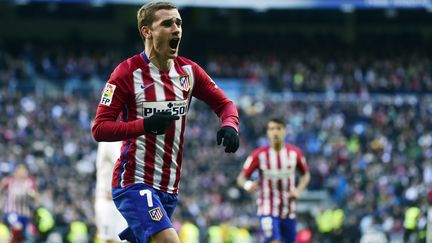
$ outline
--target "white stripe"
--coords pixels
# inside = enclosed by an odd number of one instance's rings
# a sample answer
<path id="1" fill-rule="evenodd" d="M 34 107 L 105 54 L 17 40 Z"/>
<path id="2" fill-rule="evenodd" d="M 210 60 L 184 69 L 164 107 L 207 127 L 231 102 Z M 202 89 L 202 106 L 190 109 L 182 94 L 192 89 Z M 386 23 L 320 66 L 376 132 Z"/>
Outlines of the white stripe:
<path id="1" fill-rule="evenodd" d="M 289 154 L 289 162 L 291 174 L 292 176 L 288 179 L 290 179 L 290 186 L 289 191 L 292 191 L 295 187 L 295 173 L 296 167 L 297 155 L 296 151 L 290 150 L 288 154 Z M 290 215 L 288 215 L 289 218 L 293 218 L 295 214 L 295 204 L 294 200 L 291 200 L 290 209 L 291 212 Z"/>
<path id="2" fill-rule="evenodd" d="M 263 193 L 263 201 L 261 202 L 262 208 L 262 215 L 269 215 L 270 213 L 270 204 L 269 200 L 270 196 L 270 191 L 268 185 L 268 180 L 264 178 L 263 179 L 263 189 L 262 187 Z M 265 151 L 259 154 L 260 168 L 261 166 L 262 170 L 268 170 L 266 161 L 267 163 L 266 155 Z"/>
<path id="3" fill-rule="evenodd" d="M 178 159 L 179 146 L 180 144 L 181 130 L 183 119 L 180 119 L 175 121 L 175 127 L 174 138 L 172 148 L 172 158 L 171 165 L 170 176 L 168 184 L 168 189 L 169 193 L 174 191 L 174 187 L 176 176 L 177 170 L 180 169 L 178 163 L 177 165 Z M 175 67 L 172 67 L 169 73 L 169 76 L 173 84 L 174 93 L 175 93 L 176 100 L 183 100 L 183 89 L 179 81 L 179 74 L 176 70 Z M 187 110 L 185 115 L 187 116 Z"/>
<path id="4" fill-rule="evenodd" d="M 139 136 L 136 140 L 135 163 L 136 163 L 135 167 L 134 176 L 134 182 L 142 182 L 144 175 L 144 169 L 145 147 L 145 136 Z M 142 119 L 142 104 L 145 100 L 145 93 L 141 86 L 144 83 L 142 77 L 142 69 L 138 69 L 133 72 L 134 91 L 137 110 L 136 109 L 137 119 Z M 124 180 L 122 175 L 122 185 Z"/>
<path id="5" fill-rule="evenodd" d="M 291 181 L 290 187 L 289 189 L 291 190 L 295 188 L 295 176 L 297 160 L 297 155 L 296 151 L 291 150 L 290 152 L 289 150 L 289 165 L 291 166 L 290 170 L 291 172 L 290 183 Z"/>
<path id="6" fill-rule="evenodd" d="M 265 181 L 264 177 L 261 177 L 261 181 L 260 182 L 262 185 L 262 187 L 260 187 L 260 194 L 258 198 L 257 199 L 258 211 L 258 215 L 264 215 L 264 206 L 265 188 Z M 264 152 L 261 152 L 261 153 L 257 155 L 259 162 L 259 167 L 262 172 L 266 167 L 265 163 L 265 159 L 262 158 L 262 156 L 259 156 Z"/>
<path id="7" fill-rule="evenodd" d="M 160 190 L 161 179 L 162 181 L 163 164 L 163 160 L 165 140 L 165 135 L 157 135 L 156 138 L 156 152 L 154 162 L 155 167 L 153 181 L 153 187 Z M 155 82 L 155 91 L 156 101 L 165 101 L 166 97 L 164 91 L 164 85 L 161 79 L 159 71 L 157 67 L 150 63 L 149 66 L 151 76 Z"/>
<path id="8" fill-rule="evenodd" d="M 283 206 L 281 214 L 281 217 L 285 217 L 288 213 L 289 193 L 288 194 L 289 189 L 288 186 L 288 182 L 289 178 L 285 178 L 287 179 L 282 179 L 282 183 L 283 199 Z M 281 159 L 281 168 L 283 169 L 287 169 L 288 167 L 289 162 L 288 159 L 287 150 L 285 146 L 281 151 L 280 153 Z"/>
<path id="9" fill-rule="evenodd" d="M 279 216 L 279 204 L 280 202 L 279 197 L 279 193 L 277 183 L 278 179 L 276 178 L 271 178 L 270 180 L 272 185 L 272 189 L 273 197 L 271 201 L 269 199 L 269 202 L 273 201 L 273 206 L 272 204 L 273 210 L 273 216 Z M 271 170 L 278 171 L 277 160 L 277 152 L 272 148 L 269 149 L 270 171 Z"/>

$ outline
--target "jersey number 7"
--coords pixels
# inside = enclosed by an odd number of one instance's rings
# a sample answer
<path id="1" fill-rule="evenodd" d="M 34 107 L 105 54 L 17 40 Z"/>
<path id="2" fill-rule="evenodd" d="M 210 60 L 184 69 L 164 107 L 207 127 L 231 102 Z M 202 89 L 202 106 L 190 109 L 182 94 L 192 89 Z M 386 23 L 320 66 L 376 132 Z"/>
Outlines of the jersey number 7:
<path id="1" fill-rule="evenodd" d="M 144 190 L 140 190 L 139 192 L 141 196 L 146 196 L 148 206 L 151 207 L 153 207 L 152 193 L 151 191 L 147 189 L 142 189 Z"/>

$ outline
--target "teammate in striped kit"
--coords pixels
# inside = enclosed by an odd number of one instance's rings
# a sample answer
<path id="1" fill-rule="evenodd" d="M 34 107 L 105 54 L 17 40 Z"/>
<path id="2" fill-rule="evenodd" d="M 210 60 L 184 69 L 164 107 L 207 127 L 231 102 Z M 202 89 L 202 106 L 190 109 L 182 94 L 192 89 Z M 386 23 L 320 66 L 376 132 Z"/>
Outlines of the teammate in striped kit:
<path id="1" fill-rule="evenodd" d="M 309 182 L 310 176 L 306 162 L 302 152 L 298 147 L 284 142 L 286 131 L 283 120 L 276 118 L 272 118 L 267 124 L 267 136 L 270 141 L 270 145 L 258 148 L 252 152 L 245 162 L 242 170 L 237 179 L 238 185 L 249 192 L 253 192 L 259 189 L 259 195 L 257 200 L 258 210 L 257 214 L 260 218 L 261 227 L 265 237 L 265 242 L 278 243 L 288 243 L 295 242 L 296 231 L 295 208 L 295 201 Z M 253 181 L 248 179 L 256 169 L 259 173 L 259 180 Z M 299 183 L 296 187 L 296 173 L 297 169 L 301 174 Z"/>
<path id="2" fill-rule="evenodd" d="M 98 141 L 123 141 L 121 156 L 116 162 L 112 179 L 113 199 L 117 207 L 130 226 L 120 234 L 121 238 L 134 242 L 179 242 L 179 238 L 172 226 L 170 218 L 176 206 L 183 154 L 184 135 L 186 124 L 186 117 L 192 97 L 202 100 L 210 106 L 221 120 L 221 127 L 217 134 L 217 143 L 225 145 L 225 152 L 234 153 L 239 147 L 238 128 L 238 114 L 236 106 L 223 93 L 201 67 L 191 60 L 178 56 L 178 49 L 182 34 L 182 20 L 176 6 L 168 2 L 150 2 L 141 7 L 137 14 L 139 32 L 144 42 L 144 51 L 130 58 L 118 65 L 111 75 L 103 91 L 92 129 L 94 138 Z M 121 118 L 119 122 L 115 121 L 118 116 Z"/>
<path id="3" fill-rule="evenodd" d="M 24 241 L 26 237 L 27 227 L 31 220 L 32 210 L 32 205 L 34 205 L 37 193 L 35 180 L 29 175 L 26 166 L 22 164 L 18 164 L 13 175 L 14 176 L 7 177 L 2 180 L 0 189 L 0 193 L 2 201 L 2 209 L 5 217 L 5 221 L 10 228 L 12 233 L 12 242 L 20 242 Z"/>

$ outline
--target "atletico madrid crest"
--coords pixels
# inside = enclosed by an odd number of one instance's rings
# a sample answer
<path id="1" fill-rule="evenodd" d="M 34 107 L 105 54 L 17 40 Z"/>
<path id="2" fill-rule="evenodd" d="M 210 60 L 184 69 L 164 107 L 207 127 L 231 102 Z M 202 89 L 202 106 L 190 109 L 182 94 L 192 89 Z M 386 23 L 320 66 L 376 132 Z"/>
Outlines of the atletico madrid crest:
<path id="1" fill-rule="evenodd" d="M 149 210 L 149 214 L 150 214 L 152 220 L 156 221 L 160 221 L 162 219 L 163 215 L 162 211 L 161 211 L 160 207 L 159 207 Z"/>
<path id="2" fill-rule="evenodd" d="M 184 91 L 189 91 L 190 87 L 189 75 L 182 75 L 180 76 L 179 77 L 179 81 Z"/>

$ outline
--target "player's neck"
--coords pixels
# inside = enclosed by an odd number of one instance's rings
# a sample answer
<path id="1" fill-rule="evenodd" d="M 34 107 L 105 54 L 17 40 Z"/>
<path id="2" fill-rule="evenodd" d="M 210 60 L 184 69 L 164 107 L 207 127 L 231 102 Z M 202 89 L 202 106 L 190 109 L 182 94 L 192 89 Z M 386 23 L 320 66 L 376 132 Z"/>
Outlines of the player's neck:
<path id="1" fill-rule="evenodd" d="M 284 144 L 285 143 L 275 143 L 274 145 L 273 143 L 271 147 L 276 151 L 279 151 L 283 148 Z"/>
<path id="2" fill-rule="evenodd" d="M 146 48 L 145 52 L 150 62 L 155 66 L 161 71 L 167 71 L 170 69 L 172 61 L 174 60 L 166 58 L 165 58 L 158 55 L 150 48 Z"/>
<path id="3" fill-rule="evenodd" d="M 154 65 L 161 71 L 169 71 L 170 67 L 171 67 L 172 59 L 160 59 L 154 58 L 149 61 Z"/>

